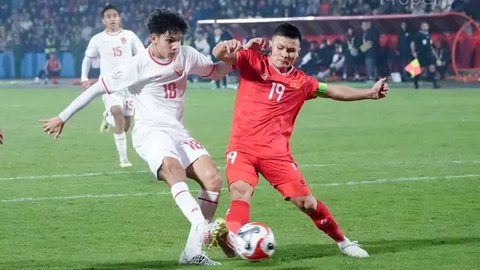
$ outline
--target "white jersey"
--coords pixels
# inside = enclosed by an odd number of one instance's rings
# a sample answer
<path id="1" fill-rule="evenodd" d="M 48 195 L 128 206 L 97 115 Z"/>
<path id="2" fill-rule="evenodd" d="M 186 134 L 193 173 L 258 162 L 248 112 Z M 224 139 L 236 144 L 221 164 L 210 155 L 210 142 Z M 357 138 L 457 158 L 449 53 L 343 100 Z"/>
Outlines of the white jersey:
<path id="1" fill-rule="evenodd" d="M 101 75 L 106 74 L 110 74 L 113 69 L 122 65 L 129 64 L 134 55 L 135 55 L 140 51 L 144 50 L 144 46 L 140 40 L 132 31 L 122 29 L 118 32 L 114 33 L 109 33 L 105 31 L 99 33 L 93 36 L 90 40 L 84 55 L 90 58 L 100 59 L 100 71 Z"/>
<path id="2" fill-rule="evenodd" d="M 133 103 L 136 111 L 135 116 L 135 121 L 137 125 L 142 124 L 151 124 L 167 128 L 172 128 L 181 131 L 185 130 L 183 123 L 184 99 L 187 82 L 187 75 L 192 74 L 207 77 L 211 75 L 215 69 L 215 64 L 209 59 L 190 46 L 181 46 L 178 54 L 175 58 L 168 62 L 163 63 L 154 57 L 149 48 L 140 52 L 133 59 L 129 64 L 116 69 L 110 74 L 105 76 L 101 76 L 100 80 L 107 93 L 114 92 L 122 89 L 127 88 L 133 96 Z"/>

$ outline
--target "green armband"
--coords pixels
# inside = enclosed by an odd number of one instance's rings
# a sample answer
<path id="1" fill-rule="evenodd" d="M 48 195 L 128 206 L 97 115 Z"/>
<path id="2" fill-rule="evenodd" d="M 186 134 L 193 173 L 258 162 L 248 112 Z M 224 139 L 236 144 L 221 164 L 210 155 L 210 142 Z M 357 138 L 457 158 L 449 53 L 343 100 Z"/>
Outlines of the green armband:
<path id="1" fill-rule="evenodd" d="M 328 84 L 322 83 L 319 82 L 318 85 L 316 92 L 316 96 L 325 97 L 326 97 L 327 85 Z"/>

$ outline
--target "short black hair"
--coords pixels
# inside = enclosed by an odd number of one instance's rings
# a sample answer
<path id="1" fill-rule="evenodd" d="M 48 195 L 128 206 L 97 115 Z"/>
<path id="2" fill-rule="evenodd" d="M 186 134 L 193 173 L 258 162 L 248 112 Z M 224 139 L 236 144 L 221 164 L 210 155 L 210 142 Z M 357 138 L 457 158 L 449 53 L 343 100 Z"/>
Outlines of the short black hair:
<path id="1" fill-rule="evenodd" d="M 164 9 L 156 9 L 152 12 L 151 12 L 147 20 L 147 26 L 150 32 L 156 34 L 160 35 L 166 33 L 180 33 L 184 34 L 189 30 L 189 26 L 185 18 L 181 14 Z"/>
<path id="2" fill-rule="evenodd" d="M 103 8 L 101 12 L 101 14 L 102 18 L 103 18 L 106 11 L 112 9 L 116 11 L 117 11 L 118 14 L 120 14 L 120 12 L 117 7 L 111 4 L 109 4 L 107 3 Z"/>
<path id="3" fill-rule="evenodd" d="M 298 39 L 300 42 L 302 39 L 301 33 L 300 31 L 295 25 L 289 23 L 285 23 L 278 25 L 275 29 L 272 36 L 281 36 L 294 39 Z"/>

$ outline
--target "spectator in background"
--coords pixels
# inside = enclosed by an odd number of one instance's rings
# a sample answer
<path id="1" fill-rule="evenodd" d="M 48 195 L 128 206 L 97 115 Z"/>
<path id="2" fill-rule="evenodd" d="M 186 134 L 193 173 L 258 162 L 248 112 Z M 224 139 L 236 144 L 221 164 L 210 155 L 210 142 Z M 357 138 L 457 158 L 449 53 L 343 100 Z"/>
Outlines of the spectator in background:
<path id="1" fill-rule="evenodd" d="M 320 50 L 317 41 L 312 41 L 311 43 L 310 41 L 310 46 L 308 52 L 302 57 L 301 62 L 299 66 L 305 73 L 306 74 L 312 76 L 318 73 L 318 68 L 320 65 L 321 59 L 320 54 Z"/>
<path id="2" fill-rule="evenodd" d="M 222 41 L 229 40 L 233 38 L 227 31 L 224 32 L 220 26 L 216 25 L 213 30 L 213 34 L 209 35 L 207 39 L 209 44 L 210 48 L 214 48 L 216 44 L 217 44 Z M 228 75 L 219 80 L 215 81 L 216 86 L 217 90 L 221 88 L 221 82 L 223 88 L 227 88 L 227 78 Z M 211 53 L 210 57 L 211 56 L 213 62 L 217 62 L 218 60 Z"/>
<path id="3" fill-rule="evenodd" d="M 400 63 L 400 67 L 402 71 L 402 81 L 406 80 L 408 77 L 407 73 L 404 71 L 404 67 L 408 65 L 412 60 L 412 51 L 410 45 L 411 47 L 412 36 L 408 28 L 408 26 L 406 22 L 402 22 L 400 26 L 401 28 L 398 34 L 398 38 L 397 49 L 398 54 Z"/>
<path id="4" fill-rule="evenodd" d="M 327 39 L 321 42 L 319 50 L 320 53 L 319 58 L 320 56 L 320 60 L 318 63 L 318 67 L 320 71 L 325 71 L 323 70 L 328 69 L 331 63 L 334 53 L 334 46 L 333 46 L 331 41 Z"/>
<path id="5" fill-rule="evenodd" d="M 9 42 L 7 40 L 7 46 L 11 49 L 13 56 L 14 64 L 15 78 L 20 78 L 21 76 L 21 65 L 24 54 L 24 48 L 23 44 L 20 39 L 20 35 L 18 33 L 14 33 L 12 37 Z"/>
<path id="6" fill-rule="evenodd" d="M 84 40 L 81 36 L 77 35 L 72 35 L 73 40 L 70 44 L 70 48 L 69 49 L 72 54 L 74 67 L 74 75 L 76 78 L 80 78 L 81 74 L 82 60 L 83 62 L 85 47 L 86 49 L 87 44 L 86 40 Z"/>
<path id="7" fill-rule="evenodd" d="M 377 70 L 376 59 L 378 52 L 379 38 L 375 30 L 371 26 L 371 22 L 367 21 L 363 21 L 361 25 L 362 31 L 362 38 L 360 47 L 360 51 L 364 54 L 365 60 L 365 66 L 367 74 L 367 80 L 374 81 L 377 77 Z"/>
<path id="8" fill-rule="evenodd" d="M 207 34 L 201 30 L 200 30 L 195 33 L 195 37 L 194 46 L 200 53 L 204 55 L 209 59 L 211 59 L 210 53 L 211 49 L 210 45 L 208 43 L 207 38 Z"/>
<path id="9" fill-rule="evenodd" d="M 356 34 L 354 27 L 349 27 L 346 34 L 345 41 L 343 44 L 343 52 L 345 59 L 343 70 L 343 80 L 347 80 L 349 75 L 354 74 L 355 81 L 359 79 L 358 67 L 358 63 L 360 55 L 360 51 L 359 48 L 361 43 L 360 40 Z"/>
<path id="10" fill-rule="evenodd" d="M 433 57 L 432 48 L 432 42 L 431 37 L 429 31 L 429 24 L 424 21 L 421 25 L 420 29 L 414 38 L 411 43 L 411 47 L 412 55 L 417 58 L 422 68 L 422 74 L 414 77 L 414 85 L 415 89 L 419 89 L 419 80 L 423 73 L 427 73 L 426 75 L 428 80 L 432 82 L 434 88 L 441 88 L 437 83 L 435 76 L 435 62 Z"/>
<path id="11" fill-rule="evenodd" d="M 450 51 L 445 42 L 445 41 L 441 40 L 437 40 L 434 44 L 432 51 L 434 58 L 435 64 L 435 68 L 441 80 L 445 79 L 445 76 L 448 69 L 448 66 L 451 62 L 450 55 Z"/>
<path id="12" fill-rule="evenodd" d="M 64 31 L 60 39 L 59 48 L 59 54 L 58 52 L 60 62 L 64 61 L 63 60 L 64 55 L 69 52 L 71 45 L 71 43 L 70 36 L 74 36 L 67 31 L 65 33 Z"/>
<path id="13" fill-rule="evenodd" d="M 345 57 L 343 53 L 342 47 L 342 43 L 340 40 L 336 40 L 333 45 L 334 51 L 332 58 L 330 62 L 329 68 L 324 71 L 320 71 L 317 75 L 317 78 L 322 81 L 329 76 L 338 72 L 343 68 L 345 60 Z"/>
<path id="14" fill-rule="evenodd" d="M 53 36 L 52 34 L 48 34 L 46 38 L 45 39 L 45 50 L 44 50 L 46 57 L 49 57 L 50 54 L 55 54 L 57 51 L 57 44 L 56 40 Z"/>

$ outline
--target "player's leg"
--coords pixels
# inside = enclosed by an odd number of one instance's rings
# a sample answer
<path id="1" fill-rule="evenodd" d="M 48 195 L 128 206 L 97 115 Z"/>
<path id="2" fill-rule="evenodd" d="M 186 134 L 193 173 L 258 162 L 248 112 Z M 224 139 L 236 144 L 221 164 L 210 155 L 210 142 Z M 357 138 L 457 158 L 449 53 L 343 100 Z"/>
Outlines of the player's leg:
<path id="1" fill-rule="evenodd" d="M 110 113 L 107 115 L 107 119 L 111 115 L 114 120 L 114 132 L 113 134 L 114 140 L 119 157 L 120 167 L 129 167 L 133 165 L 128 161 L 127 148 L 127 138 L 125 130 L 124 104 L 123 93 L 119 92 L 102 96 L 106 110 Z"/>
<path id="2" fill-rule="evenodd" d="M 250 218 L 250 201 L 258 181 L 258 174 L 255 167 L 255 158 L 249 155 L 235 151 L 229 151 L 227 154 L 227 162 L 226 171 L 229 187 L 231 202 L 224 221 L 218 218 L 212 231 L 213 239 L 209 246 L 220 246 L 228 258 L 236 255 L 233 247 L 233 242 L 236 241 L 236 234 L 242 226 L 249 222 Z"/>
<path id="3" fill-rule="evenodd" d="M 218 204 L 219 196 L 222 185 L 223 179 L 217 168 L 215 163 L 210 156 L 206 153 L 197 158 L 196 160 L 187 167 L 187 177 L 196 181 L 200 186 L 200 190 L 197 199 L 205 218 L 210 222 L 213 220 Z"/>
<path id="4" fill-rule="evenodd" d="M 311 194 L 295 197 L 291 197 L 290 201 L 311 218 L 316 227 L 328 235 L 336 242 L 342 253 L 348 256 L 362 258 L 369 257 L 369 254 L 365 250 L 360 247 L 356 241 L 350 241 L 343 233 L 329 210 L 324 203 L 316 198 Z M 280 187 L 284 193 L 288 194 L 288 190 L 299 188 L 294 185 L 289 187 Z"/>
<path id="5" fill-rule="evenodd" d="M 186 184 L 187 178 L 186 171 L 182 163 L 174 141 L 170 135 L 158 128 L 136 126 L 133 135 L 133 142 L 135 149 L 142 159 L 147 162 L 152 172 L 158 180 L 163 180 L 169 185 L 173 199 L 184 215 L 189 221 L 191 225 L 189 236 L 187 240 L 188 249 L 182 251 L 180 258 L 180 263 L 185 264 L 216 265 L 220 264 L 211 260 L 202 253 L 203 238 L 206 231 L 208 230 L 206 221 L 197 202 L 190 192 L 188 185 Z"/>
<path id="6" fill-rule="evenodd" d="M 304 178 L 293 159 L 290 162 L 287 158 L 284 160 L 263 160 L 260 164 L 260 171 L 265 177 L 284 198 L 285 200 L 290 201 L 311 218 L 316 227 L 331 237 L 338 245 L 343 253 L 350 256 L 359 257 L 368 257 L 368 253 L 362 249 L 354 242 L 345 237 L 339 226 L 326 206 L 319 200 L 313 196 Z"/>
<path id="7" fill-rule="evenodd" d="M 59 83 L 58 81 L 59 71 L 57 70 L 53 71 L 51 71 L 52 77 L 52 82 L 53 84 L 57 84 Z"/>
<path id="8" fill-rule="evenodd" d="M 124 93 L 124 101 L 123 99 L 124 108 L 123 112 L 124 118 L 124 130 L 126 133 L 129 129 L 131 125 L 132 118 L 134 115 L 134 111 L 133 100 L 131 94 L 126 90 Z"/>

